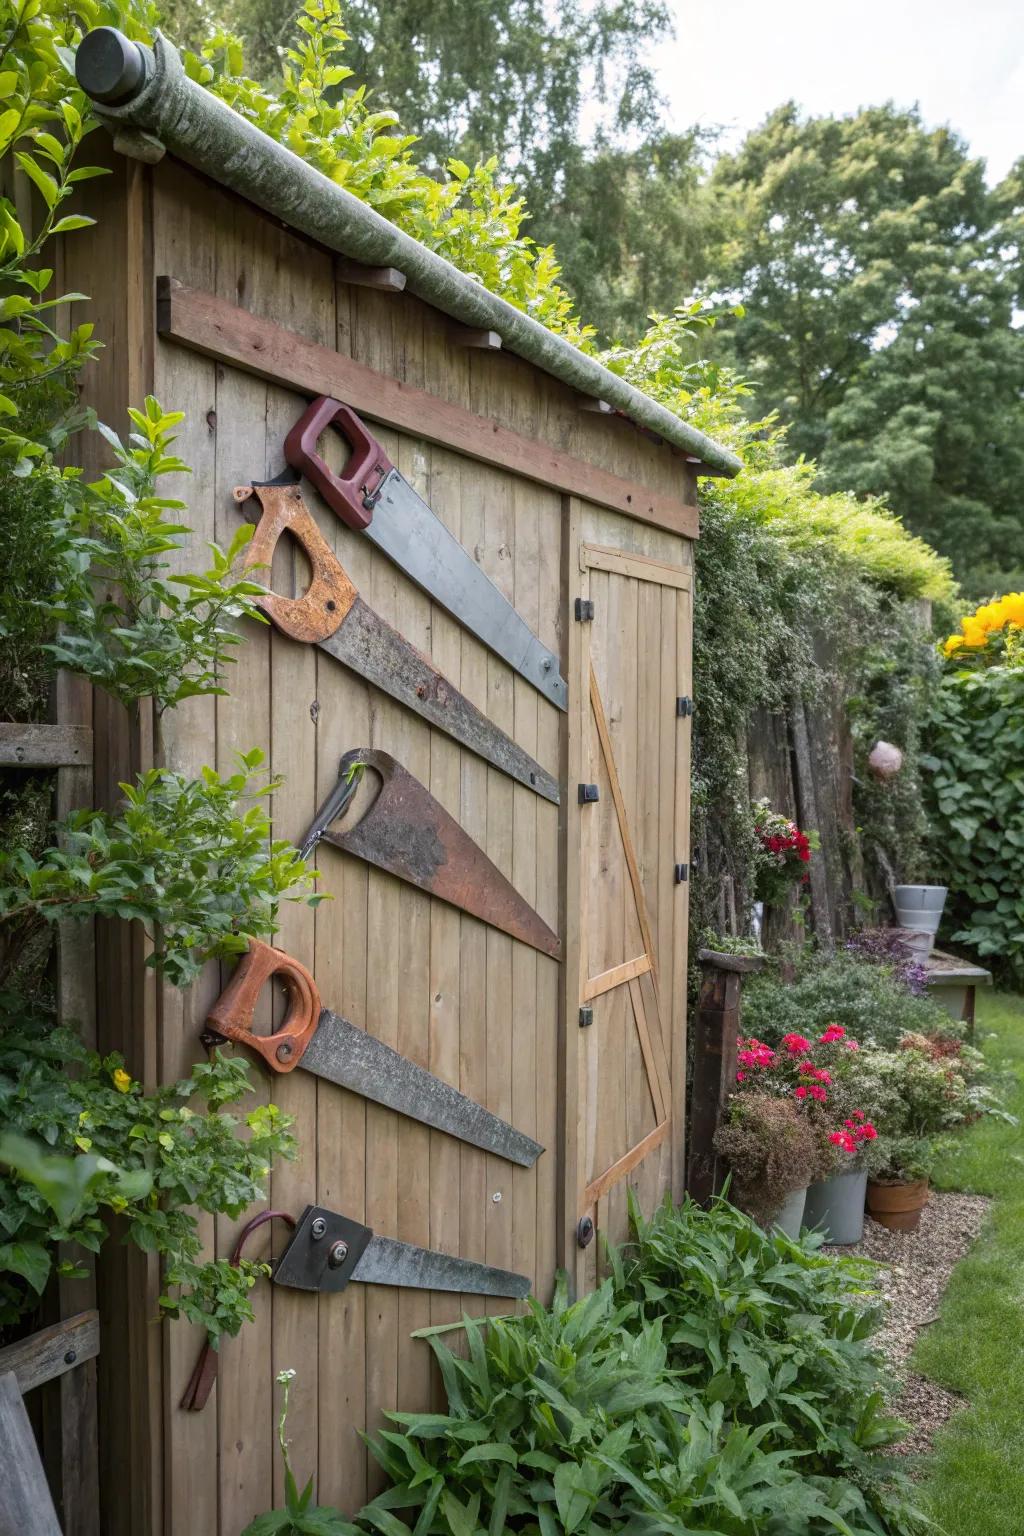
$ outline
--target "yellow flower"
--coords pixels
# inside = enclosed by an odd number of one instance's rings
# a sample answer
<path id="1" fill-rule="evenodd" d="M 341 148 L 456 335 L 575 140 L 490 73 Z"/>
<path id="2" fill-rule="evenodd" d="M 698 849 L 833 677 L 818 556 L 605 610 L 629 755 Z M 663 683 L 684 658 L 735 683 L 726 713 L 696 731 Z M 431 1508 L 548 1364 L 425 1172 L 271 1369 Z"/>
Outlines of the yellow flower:
<path id="1" fill-rule="evenodd" d="M 119 1092 L 123 1093 L 127 1093 L 130 1089 L 132 1085 L 131 1075 L 121 1068 L 116 1068 L 112 1075 L 114 1085 Z"/>

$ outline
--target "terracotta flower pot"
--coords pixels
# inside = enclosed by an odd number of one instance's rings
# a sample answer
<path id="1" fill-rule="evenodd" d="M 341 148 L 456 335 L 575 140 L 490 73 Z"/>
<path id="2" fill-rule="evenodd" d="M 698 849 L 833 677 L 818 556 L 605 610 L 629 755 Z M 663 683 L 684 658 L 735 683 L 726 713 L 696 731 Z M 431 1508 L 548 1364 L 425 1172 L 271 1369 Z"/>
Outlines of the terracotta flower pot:
<path id="1" fill-rule="evenodd" d="M 929 1183 L 927 1178 L 909 1182 L 882 1181 L 870 1180 L 867 1187 L 867 1208 L 872 1219 L 892 1230 L 911 1231 L 916 1229 L 920 1221 L 922 1211 L 928 1199 Z"/>

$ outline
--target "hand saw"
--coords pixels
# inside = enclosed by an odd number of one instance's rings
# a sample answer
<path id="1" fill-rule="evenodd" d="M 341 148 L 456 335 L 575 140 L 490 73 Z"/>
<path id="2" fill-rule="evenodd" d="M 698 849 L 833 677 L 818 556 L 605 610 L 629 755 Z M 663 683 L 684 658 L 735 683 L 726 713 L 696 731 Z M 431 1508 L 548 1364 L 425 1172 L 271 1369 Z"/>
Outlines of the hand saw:
<path id="1" fill-rule="evenodd" d="M 370 1228 L 326 1208 L 310 1205 L 305 1209 L 287 1245 L 273 1267 L 271 1277 L 273 1284 L 323 1293 L 340 1292 L 351 1282 L 467 1293 L 522 1299 L 529 1295 L 530 1281 L 526 1276 L 374 1234 Z"/>
<path id="2" fill-rule="evenodd" d="M 476 562 L 396 468 L 355 411 L 337 400 L 323 396 L 315 399 L 286 437 L 284 451 L 287 462 L 309 480 L 333 511 L 350 527 L 363 533 L 414 582 L 562 711 L 567 710 L 567 687 L 559 671 L 558 659 L 540 640 Z M 329 427 L 336 429 L 350 450 L 348 461 L 340 476 L 333 473 L 316 450 L 319 437 Z"/>
<path id="3" fill-rule="evenodd" d="M 558 781 L 478 710 L 439 670 L 366 604 L 320 532 L 295 482 L 238 486 L 233 493 L 238 503 L 255 496 L 264 511 L 245 553 L 244 567 L 270 567 L 277 542 L 287 530 L 303 547 L 313 572 L 311 584 L 302 598 L 292 599 L 270 592 L 255 600 L 280 631 L 301 642 L 313 643 L 504 772 L 556 804 L 559 800 Z"/>
<path id="4" fill-rule="evenodd" d="M 338 782 L 305 834 L 300 851 L 306 859 L 321 839 L 410 883 L 555 958 L 561 958 L 561 941 L 488 857 L 419 781 L 387 752 L 367 747 L 350 751 L 341 758 Z M 376 799 L 355 823 L 342 831 L 332 829 L 352 801 L 366 767 L 380 775 L 381 787 Z"/>
<path id="5" fill-rule="evenodd" d="M 227 986 L 208 1015 L 203 1041 L 209 1045 L 229 1039 L 255 1050 L 274 1073 L 287 1073 L 301 1064 L 306 1070 L 418 1121 L 525 1167 L 532 1167 L 544 1147 L 451 1086 L 341 1016 L 322 1006 L 314 977 L 298 960 L 258 940 L 250 940 L 249 950 L 241 958 Z M 285 986 L 289 1005 L 283 1023 L 272 1034 L 258 1035 L 253 1030 L 255 1004 L 265 983 L 276 974 Z"/>

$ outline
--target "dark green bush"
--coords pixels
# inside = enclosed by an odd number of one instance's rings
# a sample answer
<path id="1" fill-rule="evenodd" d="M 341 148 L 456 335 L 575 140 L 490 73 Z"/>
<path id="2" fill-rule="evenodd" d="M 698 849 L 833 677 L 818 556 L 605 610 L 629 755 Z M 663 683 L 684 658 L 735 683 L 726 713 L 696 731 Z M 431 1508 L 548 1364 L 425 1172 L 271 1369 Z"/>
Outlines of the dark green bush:
<path id="1" fill-rule="evenodd" d="M 702 1402 L 723 1405 L 727 1421 L 758 1432 L 763 1453 L 798 1454 L 805 1485 L 817 1488 L 856 1530 L 905 1531 L 916 1529 L 918 1517 L 908 1499 L 909 1485 L 877 1451 L 899 1439 L 903 1426 L 885 1411 L 885 1367 L 872 1339 L 881 1319 L 873 1287 L 874 1267 L 865 1260 L 822 1255 L 817 1234 L 794 1242 L 776 1230 L 768 1233 L 722 1199 L 707 1210 L 688 1200 L 677 1209 L 668 1200 L 648 1222 L 632 1207 L 636 1243 L 613 1257 L 618 1300 L 641 1303 L 643 1317 L 661 1320 L 672 1373 Z"/>
<path id="2" fill-rule="evenodd" d="M 529 1536 L 693 1536 L 825 1536 L 912 1536 L 928 1527 L 907 1498 L 907 1483 L 871 1452 L 900 1431 L 882 1409 L 879 1365 L 869 1340 L 877 1319 L 867 1287 L 870 1265 L 821 1257 L 814 1238 L 798 1243 L 767 1235 L 723 1201 L 709 1211 L 663 1209 L 649 1225 L 638 1221 L 638 1243 L 612 1259 L 613 1275 L 596 1292 L 571 1305 L 561 1284 L 550 1310 L 533 1303 L 525 1316 L 466 1323 L 468 1359 L 447 1348 L 438 1329 L 424 1331 L 444 1376 L 448 1413 L 389 1413 L 389 1426 L 369 1441 L 392 1484 L 351 1521 L 312 1503 L 312 1485 L 301 1492 L 286 1478 L 287 1507 L 258 1517 L 245 1536 L 502 1536 L 507 1531 Z"/>
<path id="3" fill-rule="evenodd" d="M 749 980 L 743 992 L 743 1031 L 774 1046 L 790 1031 L 815 1039 L 832 1021 L 841 1024 L 854 1039 L 893 1049 L 905 1033 L 924 1035 L 963 1033 L 947 1012 L 929 997 L 914 997 L 886 966 L 869 963 L 841 953 L 831 958 L 814 957 L 804 963 L 793 982 L 784 981 L 775 973 L 765 973 Z"/>

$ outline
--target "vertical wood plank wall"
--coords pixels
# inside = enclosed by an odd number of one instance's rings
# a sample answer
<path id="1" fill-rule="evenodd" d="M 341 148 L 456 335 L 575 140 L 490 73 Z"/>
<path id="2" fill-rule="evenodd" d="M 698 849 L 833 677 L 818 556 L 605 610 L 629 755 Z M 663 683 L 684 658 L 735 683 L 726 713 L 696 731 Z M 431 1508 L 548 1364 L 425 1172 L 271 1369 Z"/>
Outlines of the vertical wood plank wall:
<path id="1" fill-rule="evenodd" d="M 322 890 L 334 897 L 317 908 L 286 907 L 278 942 L 313 969 L 325 1002 L 539 1139 L 548 1149 L 533 1170 L 521 1170 L 299 1072 L 271 1081 L 253 1066 L 254 1103 L 272 1100 L 295 1118 L 300 1157 L 274 1170 L 271 1203 L 295 1212 L 315 1199 L 395 1237 L 526 1272 L 545 1300 L 560 1264 L 582 1285 L 594 1279 L 594 1252 L 576 1249 L 578 1022 L 568 983 L 580 920 L 574 725 L 430 601 L 308 493 L 319 526 L 368 602 L 437 664 L 478 707 L 567 785 L 558 809 L 459 748 L 322 653 L 252 624 L 228 678 L 229 698 L 191 701 L 165 718 L 153 744 L 142 731 L 133 750 L 177 769 L 232 768 L 235 753 L 258 745 L 286 784 L 273 798 L 275 834 L 298 839 L 335 780 L 342 752 L 369 744 L 390 750 L 423 782 L 566 941 L 565 967 L 327 846 L 318 854 Z M 109 359 L 104 414 L 116 426 L 109 369 L 132 404 L 147 382 L 163 405 L 188 413 L 176 447 L 194 474 L 174 491 L 189 501 L 187 565 L 202 566 L 206 539 L 228 542 L 240 516 L 231 488 L 281 471 L 283 437 L 304 404 L 298 395 L 153 338 L 153 278 L 167 273 L 393 376 L 636 481 L 694 503 L 695 480 L 680 458 L 623 422 L 582 412 L 570 392 L 519 359 L 455 346 L 446 319 L 414 299 L 337 284 L 331 257 L 169 159 L 145 174 L 144 232 L 104 278 L 115 285 L 126 262 L 137 296 L 135 366 Z M 382 1484 L 355 1431 L 378 1426 L 384 1410 L 442 1401 L 427 1347 L 411 1331 L 484 1310 L 479 1299 L 356 1285 L 325 1299 L 259 1285 L 253 1296 L 257 1320 L 222 1346 L 217 1387 L 201 1415 L 177 1407 L 202 1341 L 189 1325 L 155 1323 L 151 1287 L 123 1297 L 141 1346 L 128 1355 L 105 1336 L 107 1371 L 131 1372 L 107 1392 L 107 1443 L 127 1455 L 143 1424 L 154 1465 L 133 1464 L 130 1477 L 147 1488 L 109 1506 L 105 1528 L 116 1535 L 233 1536 L 282 1494 L 275 1438 L 276 1372 L 295 1369 L 289 1432 L 298 1480 L 316 1473 L 318 1500 L 353 1510 Z M 394 461 L 569 670 L 580 650 L 571 610 L 580 574 L 573 553 L 582 539 L 689 567 L 687 540 L 386 429 L 379 432 Z M 672 972 L 662 980 L 677 1120 L 649 1187 L 679 1189 L 685 1051 L 685 922 L 666 911 L 662 875 L 674 851 L 655 830 L 675 818 L 686 790 L 660 767 L 660 743 L 622 743 L 631 810 L 641 830 L 639 858 Z M 140 1000 L 150 1078 L 180 1076 L 202 1054 L 197 1035 L 225 976 L 211 967 L 185 995 L 156 985 Z M 625 637 L 661 634 L 660 598 L 634 592 Z M 203 1218 L 210 1251 L 226 1257 L 241 1222 Z M 303 590 L 295 556 L 279 549 L 273 577 L 278 592 Z M 248 1252 L 254 1259 L 278 1251 L 284 1234 L 263 1229 Z M 639 672 L 636 685 L 646 694 L 676 685 Z M 623 1236 L 624 1185 L 616 1219 Z"/>

